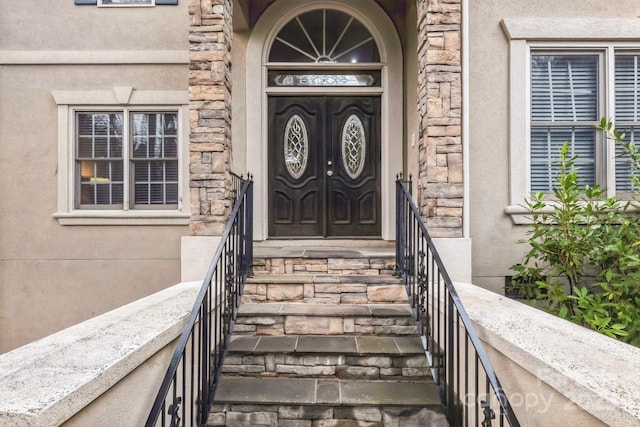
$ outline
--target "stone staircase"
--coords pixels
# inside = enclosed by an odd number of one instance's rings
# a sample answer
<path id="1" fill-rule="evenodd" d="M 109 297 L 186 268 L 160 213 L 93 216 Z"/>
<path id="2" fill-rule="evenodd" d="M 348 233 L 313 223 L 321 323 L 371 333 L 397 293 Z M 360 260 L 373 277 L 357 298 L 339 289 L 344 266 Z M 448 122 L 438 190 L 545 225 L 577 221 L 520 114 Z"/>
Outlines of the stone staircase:
<path id="1" fill-rule="evenodd" d="M 254 275 L 246 285 L 208 426 L 344 427 L 359 426 L 448 426 L 438 396 L 403 286 L 393 275 L 394 261 L 393 247 L 381 241 L 357 241 L 282 242 L 274 241 L 256 246 L 254 256 Z"/>

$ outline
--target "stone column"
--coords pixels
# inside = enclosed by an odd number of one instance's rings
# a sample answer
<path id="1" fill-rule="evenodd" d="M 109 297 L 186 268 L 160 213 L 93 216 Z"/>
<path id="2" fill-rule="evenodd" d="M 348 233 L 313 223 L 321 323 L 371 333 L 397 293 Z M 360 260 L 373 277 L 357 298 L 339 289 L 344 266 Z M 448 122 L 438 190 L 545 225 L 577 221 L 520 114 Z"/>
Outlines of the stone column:
<path id="1" fill-rule="evenodd" d="M 462 71 L 461 64 L 461 0 L 417 0 L 418 22 L 418 78 L 419 146 L 420 150 L 418 187 L 420 211 L 433 237 L 463 237 L 463 172 L 461 114 L 462 103 L 461 94 Z"/>
<path id="2" fill-rule="evenodd" d="M 189 88 L 190 106 L 190 156 L 189 160 L 191 215 L 190 225 L 193 235 L 218 235 L 222 233 L 231 208 L 231 179 L 230 175 L 231 153 L 231 54 L 232 30 L 232 0 L 189 0 L 190 28 L 189 32 L 190 52 Z"/>

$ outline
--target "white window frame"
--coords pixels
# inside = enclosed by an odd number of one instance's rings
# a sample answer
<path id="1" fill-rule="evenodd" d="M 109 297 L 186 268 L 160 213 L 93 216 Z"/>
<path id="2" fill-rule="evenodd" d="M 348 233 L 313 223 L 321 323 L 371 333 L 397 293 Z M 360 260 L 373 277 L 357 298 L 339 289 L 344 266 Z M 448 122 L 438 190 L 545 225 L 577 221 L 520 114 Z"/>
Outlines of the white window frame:
<path id="1" fill-rule="evenodd" d="M 132 146 L 134 138 L 132 126 L 132 115 L 137 113 L 148 114 L 159 113 L 176 115 L 176 120 L 179 120 L 179 110 L 175 108 L 151 107 L 111 107 L 86 110 L 73 107 L 74 147 L 74 202 L 77 209 L 125 210 L 176 210 L 177 203 L 157 204 L 135 204 L 135 187 L 137 183 L 133 180 L 134 165 L 136 162 L 155 161 L 166 162 L 168 158 L 163 157 L 153 158 L 137 158 L 133 156 L 133 150 Z M 79 138 L 78 115 L 83 114 L 111 114 L 114 113 L 121 113 L 123 118 L 122 146 L 123 184 L 123 201 L 119 204 L 81 204 L 78 195 L 82 193 L 78 173 L 78 164 L 80 160 L 77 151 L 79 147 Z M 100 161 L 100 158 L 83 159 L 90 162 Z M 178 155 L 177 165 L 179 165 L 182 155 Z M 163 180 L 162 184 L 167 184 Z"/>
<path id="2" fill-rule="evenodd" d="M 602 95 L 599 116 L 614 119 L 615 107 L 615 80 L 613 75 L 616 51 L 627 50 L 640 51 L 640 29 L 634 19 L 567 19 L 524 18 L 520 19 L 504 19 L 501 24 L 509 40 L 510 89 L 509 140 L 509 169 L 510 181 L 509 204 L 505 209 L 515 224 L 526 224 L 531 222 L 529 209 L 523 203 L 531 197 L 530 182 L 531 80 L 531 53 L 544 52 L 571 53 L 583 51 L 587 54 L 602 52 L 604 69 L 600 71 L 599 81 L 602 87 L 598 89 Z M 615 196 L 615 142 L 602 137 L 606 145 L 601 154 L 606 165 L 606 179 L 608 196 Z"/>
<path id="3" fill-rule="evenodd" d="M 189 116 L 188 93 L 184 91 L 137 91 L 130 87 L 116 87 L 112 90 L 98 91 L 53 91 L 52 95 L 58 107 L 58 210 L 53 216 L 62 225 L 188 225 L 190 217 L 189 187 L 188 166 L 184 164 L 189 160 L 188 144 L 189 136 Z M 169 209 L 162 207 L 155 209 L 77 209 L 74 198 L 76 193 L 75 160 L 76 138 L 75 131 L 76 113 L 91 111 L 122 111 L 127 112 L 132 110 L 149 111 L 175 111 L 178 116 L 179 129 L 178 134 L 178 209 Z"/>

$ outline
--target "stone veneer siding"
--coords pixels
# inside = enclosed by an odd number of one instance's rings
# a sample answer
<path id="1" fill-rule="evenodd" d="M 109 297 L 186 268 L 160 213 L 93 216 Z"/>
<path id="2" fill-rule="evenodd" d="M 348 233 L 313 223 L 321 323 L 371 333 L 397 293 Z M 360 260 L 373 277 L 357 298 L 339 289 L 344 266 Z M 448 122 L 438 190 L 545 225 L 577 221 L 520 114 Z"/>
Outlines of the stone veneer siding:
<path id="1" fill-rule="evenodd" d="M 189 34 L 190 49 L 189 56 L 190 60 L 189 83 L 190 117 L 189 171 L 190 175 L 191 220 L 190 224 L 193 235 L 222 235 L 231 207 L 231 178 L 230 174 L 231 154 L 231 59 L 232 25 L 232 0 L 189 0 L 190 29 Z"/>
<path id="2" fill-rule="evenodd" d="M 417 0 L 418 22 L 418 105 L 419 121 L 418 125 L 420 154 L 419 159 L 419 178 L 418 182 L 420 211 L 433 237 L 463 237 L 463 170 L 461 112 L 462 108 L 461 26 L 462 12 L 461 0 Z"/>

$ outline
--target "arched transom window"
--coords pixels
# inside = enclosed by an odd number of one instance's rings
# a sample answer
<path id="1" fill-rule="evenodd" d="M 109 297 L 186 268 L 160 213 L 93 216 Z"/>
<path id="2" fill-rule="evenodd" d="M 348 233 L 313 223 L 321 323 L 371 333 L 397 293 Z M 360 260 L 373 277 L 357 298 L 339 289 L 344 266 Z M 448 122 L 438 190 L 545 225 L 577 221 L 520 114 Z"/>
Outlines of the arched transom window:
<path id="1" fill-rule="evenodd" d="M 287 23 L 279 32 L 276 37 L 269 53 L 269 62 L 285 62 L 329 64 L 334 63 L 380 63 L 380 56 L 378 47 L 370 31 L 359 21 L 353 17 L 341 11 L 326 9 L 321 9 L 302 13 Z"/>

